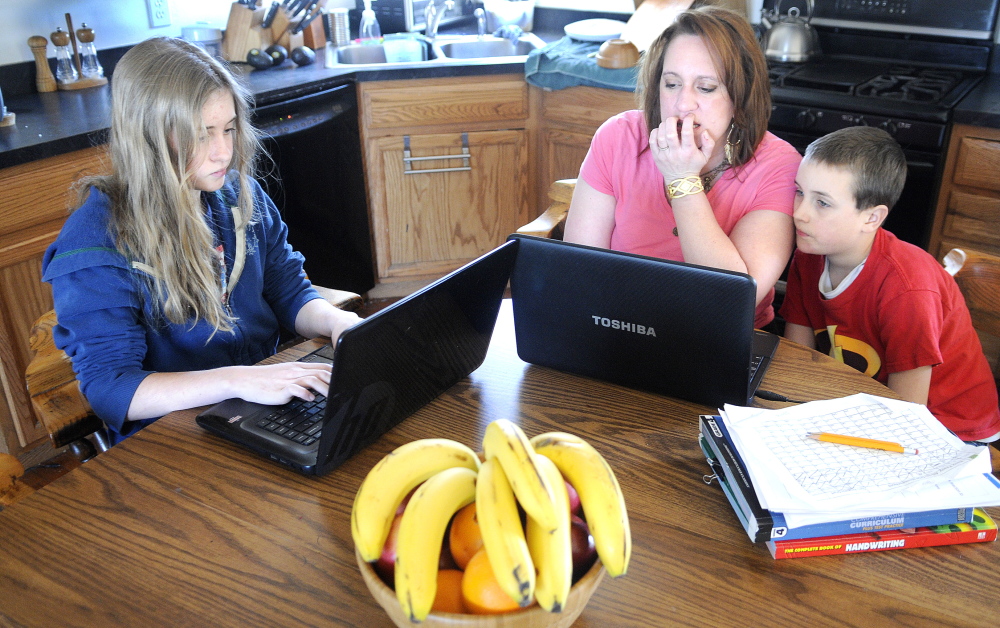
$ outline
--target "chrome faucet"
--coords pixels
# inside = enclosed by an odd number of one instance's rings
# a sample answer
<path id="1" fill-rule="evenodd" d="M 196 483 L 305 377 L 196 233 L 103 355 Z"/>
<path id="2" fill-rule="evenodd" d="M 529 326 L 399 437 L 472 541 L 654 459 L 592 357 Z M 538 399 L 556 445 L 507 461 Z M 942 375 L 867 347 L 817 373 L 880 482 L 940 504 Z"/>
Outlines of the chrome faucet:
<path id="1" fill-rule="evenodd" d="M 482 40 L 485 36 L 486 30 L 486 20 L 485 11 L 481 8 L 477 8 L 474 12 L 477 22 L 478 38 Z"/>
<path id="2" fill-rule="evenodd" d="M 446 12 L 453 9 L 455 5 L 454 0 L 446 0 L 442 3 L 444 7 L 440 9 L 436 0 L 430 0 L 425 9 L 425 22 L 426 26 L 425 35 L 428 39 L 432 39 L 436 38 L 437 33 L 440 22 Z"/>

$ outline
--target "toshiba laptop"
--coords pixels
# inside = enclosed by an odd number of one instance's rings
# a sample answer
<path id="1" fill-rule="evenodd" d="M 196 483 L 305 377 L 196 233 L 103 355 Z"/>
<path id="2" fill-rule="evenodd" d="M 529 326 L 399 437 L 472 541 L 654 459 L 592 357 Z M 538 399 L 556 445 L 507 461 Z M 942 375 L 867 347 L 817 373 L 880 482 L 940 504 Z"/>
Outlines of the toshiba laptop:
<path id="1" fill-rule="evenodd" d="M 517 353 L 524 361 L 716 407 L 726 404 L 749 405 L 780 340 L 777 336 L 754 330 L 756 282 L 750 275 L 540 238 L 512 235 L 520 244 L 511 282 Z"/>
<path id="2" fill-rule="evenodd" d="M 284 406 L 269 406 L 236 399 L 224 401 L 199 414 L 196 422 L 205 429 L 306 474 L 321 475 L 333 469 L 477 368 L 484 360 L 519 243 L 509 242 L 424 288 L 363 320 L 340 335 L 335 349 L 329 345 L 303 358 L 307 361 L 333 361 L 328 399 L 318 396 L 319 405 L 297 399 Z"/>

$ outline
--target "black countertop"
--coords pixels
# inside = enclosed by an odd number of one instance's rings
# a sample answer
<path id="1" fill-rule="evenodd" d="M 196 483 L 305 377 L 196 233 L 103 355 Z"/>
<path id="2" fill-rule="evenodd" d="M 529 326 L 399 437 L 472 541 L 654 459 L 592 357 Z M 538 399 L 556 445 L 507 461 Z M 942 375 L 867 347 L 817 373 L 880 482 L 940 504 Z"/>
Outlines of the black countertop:
<path id="1" fill-rule="evenodd" d="M 953 113 L 953 123 L 1000 129 L 1000 74 L 991 73 L 986 75 L 982 83 L 972 90 L 956 107 Z"/>
<path id="2" fill-rule="evenodd" d="M 30 94 L 6 99 L 7 110 L 15 114 L 15 125 L 0 128 L 0 169 L 105 143 L 110 122 L 111 94 L 109 86 L 79 90 Z M 524 71 L 523 56 L 516 62 L 506 60 L 432 61 L 383 68 L 368 66 L 363 69 L 348 65 L 326 68 L 320 58 L 312 65 L 299 67 L 288 61 L 280 67 L 261 71 L 249 72 L 248 81 L 258 105 L 264 105 L 306 93 L 317 91 L 347 81 L 372 81 L 520 73 Z M 248 66 L 234 65 L 240 71 L 245 73 Z"/>
<path id="3" fill-rule="evenodd" d="M 110 123 L 110 86 L 86 89 L 29 94 L 7 98 L 5 104 L 16 116 L 14 125 L 0 128 L 0 169 L 18 165 L 106 143 Z M 348 81 L 358 82 L 524 73 L 524 57 L 459 60 L 435 60 L 410 64 L 394 64 L 390 66 L 361 66 L 343 65 L 327 68 L 323 64 L 324 51 L 317 51 L 317 61 L 312 65 L 299 67 L 287 60 L 281 67 L 251 72 L 247 64 L 234 64 L 232 68 L 246 75 L 257 105 L 265 105 L 296 96 L 321 90 Z M 558 11 L 551 13 L 558 20 L 564 20 L 555 24 L 539 25 L 536 11 L 536 25 L 533 33 L 547 43 L 563 37 L 562 25 L 567 22 Z M 476 33 L 475 23 L 443 26 L 440 35 Z M 602 13 L 586 14 L 570 13 L 573 17 L 607 17 Z"/>

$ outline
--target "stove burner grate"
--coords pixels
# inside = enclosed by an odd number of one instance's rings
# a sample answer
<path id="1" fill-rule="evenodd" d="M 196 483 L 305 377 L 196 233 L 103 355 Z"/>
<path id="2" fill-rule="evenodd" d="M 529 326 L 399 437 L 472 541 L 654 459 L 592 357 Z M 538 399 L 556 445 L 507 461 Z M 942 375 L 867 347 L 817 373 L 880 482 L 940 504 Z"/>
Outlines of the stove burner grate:
<path id="1" fill-rule="evenodd" d="M 952 90 L 962 79 L 962 72 L 945 70 L 923 69 L 907 66 L 896 66 L 887 69 L 886 72 L 856 87 L 855 93 L 860 96 L 906 101 L 936 103 Z"/>

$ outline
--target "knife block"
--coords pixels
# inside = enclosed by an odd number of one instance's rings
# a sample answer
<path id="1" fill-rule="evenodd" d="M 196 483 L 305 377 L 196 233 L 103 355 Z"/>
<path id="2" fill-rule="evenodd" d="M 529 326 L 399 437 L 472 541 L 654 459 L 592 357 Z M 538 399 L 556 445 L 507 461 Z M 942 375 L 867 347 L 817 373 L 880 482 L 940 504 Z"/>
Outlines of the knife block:
<path id="1" fill-rule="evenodd" d="M 303 33 L 292 35 L 291 31 L 295 24 L 291 22 L 284 7 L 279 7 L 269 28 L 261 27 L 266 10 L 261 8 L 251 10 L 245 5 L 234 3 L 231 7 L 223 40 L 222 51 L 224 58 L 231 62 L 245 63 L 248 51 L 256 48 L 262 51 L 274 43 L 284 46 L 289 51 L 304 44 Z M 322 24 L 318 20 L 314 23 Z"/>
<path id="2" fill-rule="evenodd" d="M 222 43 L 222 53 L 225 59 L 231 62 L 245 63 L 249 51 L 256 48 L 262 51 L 272 44 L 271 29 L 263 29 L 261 26 L 266 10 L 261 8 L 251 10 L 244 4 L 232 3 Z"/>
<path id="3" fill-rule="evenodd" d="M 270 28 L 273 42 L 282 46 L 290 53 L 295 48 L 304 45 L 304 38 L 302 33 L 292 35 L 291 32 L 297 22 L 293 23 L 290 19 L 284 7 L 279 7 Z"/>

